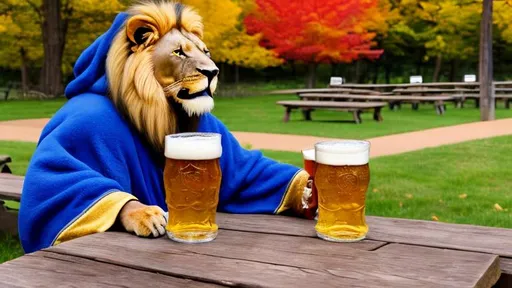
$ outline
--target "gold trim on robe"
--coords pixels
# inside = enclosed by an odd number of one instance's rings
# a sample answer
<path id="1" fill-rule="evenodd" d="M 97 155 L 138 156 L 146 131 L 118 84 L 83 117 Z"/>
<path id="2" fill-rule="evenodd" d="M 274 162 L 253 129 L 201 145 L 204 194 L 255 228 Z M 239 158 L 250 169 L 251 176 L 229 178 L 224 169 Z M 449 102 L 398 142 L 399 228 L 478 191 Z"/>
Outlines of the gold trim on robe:
<path id="1" fill-rule="evenodd" d="M 308 181 L 310 176 L 305 170 L 299 170 L 293 178 L 288 186 L 281 203 L 276 210 L 275 214 L 280 214 L 290 209 L 294 212 L 300 215 L 303 214 L 302 201 L 302 197 Z"/>
<path id="2" fill-rule="evenodd" d="M 137 198 L 130 194 L 125 192 L 115 191 L 116 192 L 107 193 L 89 207 L 85 211 L 70 222 L 57 236 L 52 245 L 57 245 L 63 242 L 68 241 L 83 236 L 95 233 L 104 232 L 108 230 L 115 222 L 121 210 L 128 201 L 137 200 Z"/>

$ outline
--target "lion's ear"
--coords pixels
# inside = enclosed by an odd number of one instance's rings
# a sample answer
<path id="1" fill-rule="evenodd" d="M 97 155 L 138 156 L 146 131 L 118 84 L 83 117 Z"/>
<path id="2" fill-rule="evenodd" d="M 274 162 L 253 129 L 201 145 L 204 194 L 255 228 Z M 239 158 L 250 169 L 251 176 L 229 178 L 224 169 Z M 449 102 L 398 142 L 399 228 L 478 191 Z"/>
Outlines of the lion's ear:
<path id="1" fill-rule="evenodd" d="M 159 34 L 153 19 L 149 17 L 141 15 L 137 15 L 129 19 L 126 26 L 126 30 L 127 36 L 133 44 L 149 46 L 150 45 L 159 38 Z"/>

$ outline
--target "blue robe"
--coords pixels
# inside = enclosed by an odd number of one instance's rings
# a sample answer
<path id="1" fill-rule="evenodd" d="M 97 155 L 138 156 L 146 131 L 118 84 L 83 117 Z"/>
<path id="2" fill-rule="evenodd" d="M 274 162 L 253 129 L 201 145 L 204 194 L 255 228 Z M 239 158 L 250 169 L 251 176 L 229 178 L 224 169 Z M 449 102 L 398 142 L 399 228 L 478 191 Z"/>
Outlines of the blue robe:
<path id="1" fill-rule="evenodd" d="M 127 15 L 123 13 L 117 16 L 110 29 L 81 54 L 74 68 L 75 79 L 66 87 L 67 102 L 53 117 L 42 132 L 36 151 L 32 158 L 26 175 L 19 214 L 19 233 L 23 249 L 28 253 L 85 235 L 107 231 L 112 228 L 122 207 L 133 198 L 147 205 L 157 205 L 167 211 L 163 182 L 163 155 L 156 155 L 145 143 L 134 128 L 120 115 L 107 95 L 108 85 L 105 75 L 105 63 L 107 52 L 114 37 L 126 21 Z M 222 135 L 223 152 L 220 161 L 222 174 L 218 211 L 231 213 L 279 213 L 289 210 L 303 190 L 309 175 L 301 169 L 266 158 L 258 151 L 245 150 L 222 123 L 213 114 L 205 114 L 200 118 L 198 130 L 202 132 L 216 132 Z"/>

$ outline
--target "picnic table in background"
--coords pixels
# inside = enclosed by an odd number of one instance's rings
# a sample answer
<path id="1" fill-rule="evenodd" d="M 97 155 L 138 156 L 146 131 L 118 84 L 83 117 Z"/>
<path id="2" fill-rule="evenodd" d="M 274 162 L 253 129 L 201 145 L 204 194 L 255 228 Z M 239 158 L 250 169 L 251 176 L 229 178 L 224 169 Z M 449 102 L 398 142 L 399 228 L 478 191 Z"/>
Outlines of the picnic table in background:
<path id="1" fill-rule="evenodd" d="M 285 122 L 289 122 L 291 113 L 295 109 L 302 109 L 305 121 L 312 121 L 311 112 L 318 109 L 348 112 L 352 113 L 354 122 L 358 124 L 362 123 L 361 114 L 369 111 L 373 111 L 373 119 L 378 122 L 383 121 L 381 113 L 381 109 L 386 106 L 387 103 L 383 102 L 345 102 L 323 101 L 279 101 L 275 103 L 278 105 L 284 106 L 285 110 L 285 114 L 283 120 Z"/>
<path id="2" fill-rule="evenodd" d="M 145 239 L 123 232 L 106 232 L 83 237 L 15 259 L 0 265 L 0 286 L 5 287 L 33 287 L 38 284 L 47 287 L 72 285 L 86 287 L 109 286 L 140 287 L 149 285 L 153 287 L 222 287 L 226 286 L 255 287 L 402 287 L 491 287 L 498 281 L 498 287 L 509 287 L 511 270 L 500 271 L 500 260 L 498 256 L 512 257 L 512 230 L 377 217 L 367 217 L 370 229 L 367 239 L 356 243 L 338 243 L 328 242 L 317 238 L 314 229 L 314 221 L 284 216 L 262 215 L 239 215 L 218 213 L 219 234 L 213 242 L 200 244 L 185 244 L 173 242 L 165 237 L 157 239 Z M 510 269 L 510 259 L 502 258 L 501 269 Z"/>
<path id="3" fill-rule="evenodd" d="M 459 101 L 457 95 L 447 96 L 418 96 L 396 95 L 363 95 L 345 94 L 323 93 L 305 93 L 303 94 L 299 94 L 299 99 L 307 101 L 321 101 L 325 102 L 329 100 L 334 101 L 340 100 L 347 101 L 360 101 L 364 102 L 373 101 L 383 101 L 388 103 L 391 109 L 398 107 L 402 103 L 413 103 L 413 109 L 417 110 L 417 104 L 423 102 L 434 103 L 435 110 L 440 115 L 445 114 L 445 101 Z"/>

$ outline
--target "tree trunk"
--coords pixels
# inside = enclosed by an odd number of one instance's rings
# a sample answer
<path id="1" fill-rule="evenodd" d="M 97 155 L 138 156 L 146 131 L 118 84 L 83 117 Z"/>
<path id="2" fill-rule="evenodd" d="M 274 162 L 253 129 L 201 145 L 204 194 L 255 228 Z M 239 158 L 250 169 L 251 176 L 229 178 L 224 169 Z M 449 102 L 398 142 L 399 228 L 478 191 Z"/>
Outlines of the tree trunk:
<path id="1" fill-rule="evenodd" d="M 495 120 L 495 106 L 493 84 L 493 70 L 492 47 L 492 0 L 483 0 L 483 8 L 481 24 L 480 45 L 480 65 L 479 69 L 480 93 L 480 106 L 481 120 L 484 121 Z"/>
<path id="2" fill-rule="evenodd" d="M 373 84 L 377 84 L 379 75 L 380 61 L 378 60 L 374 62 L 374 73 L 372 81 Z"/>
<path id="3" fill-rule="evenodd" d="M 361 66 L 361 61 L 359 60 L 356 61 L 355 72 L 355 81 L 356 83 L 360 83 Z"/>
<path id="4" fill-rule="evenodd" d="M 297 74 L 296 70 L 296 66 L 294 60 L 290 60 L 290 63 L 289 61 L 291 69 L 292 77 L 295 78 Z"/>
<path id="5" fill-rule="evenodd" d="M 29 90 L 28 73 L 28 60 L 27 58 L 25 49 L 23 47 L 21 48 L 20 49 L 21 67 L 21 71 L 22 88 L 23 96 Z"/>
<path id="6" fill-rule="evenodd" d="M 239 66 L 235 64 L 234 66 L 235 74 L 234 72 L 235 80 L 235 84 L 238 85 L 239 83 Z"/>
<path id="7" fill-rule="evenodd" d="M 458 64 L 456 59 L 454 59 L 450 61 L 450 72 L 449 81 L 452 82 L 456 82 L 457 68 Z"/>
<path id="8" fill-rule="evenodd" d="M 391 68 L 388 62 L 386 65 L 385 63 L 385 78 L 386 84 L 390 84 L 391 82 L 390 83 L 391 72 Z"/>
<path id="9" fill-rule="evenodd" d="M 440 70 L 441 70 L 442 58 L 442 57 L 439 53 L 439 55 L 437 55 L 436 61 L 435 68 L 433 76 L 433 82 L 439 82 Z"/>
<path id="10" fill-rule="evenodd" d="M 308 64 L 308 76 L 306 85 L 307 83 L 307 88 L 315 88 L 316 84 L 316 73 L 317 63 L 313 63 L 313 62 Z"/>
<path id="11" fill-rule="evenodd" d="M 331 77 L 335 77 L 339 76 L 338 73 L 339 68 L 338 70 L 338 68 L 339 64 L 337 63 L 331 63 Z"/>
<path id="12" fill-rule="evenodd" d="M 62 74 L 61 65 L 62 67 L 62 60 L 65 43 L 65 26 L 61 17 L 61 0 L 43 0 L 43 8 L 42 12 L 43 18 L 42 24 L 44 55 L 44 60 L 41 73 L 41 79 L 40 86 L 43 93 L 54 96 L 61 95 L 63 91 Z"/>

